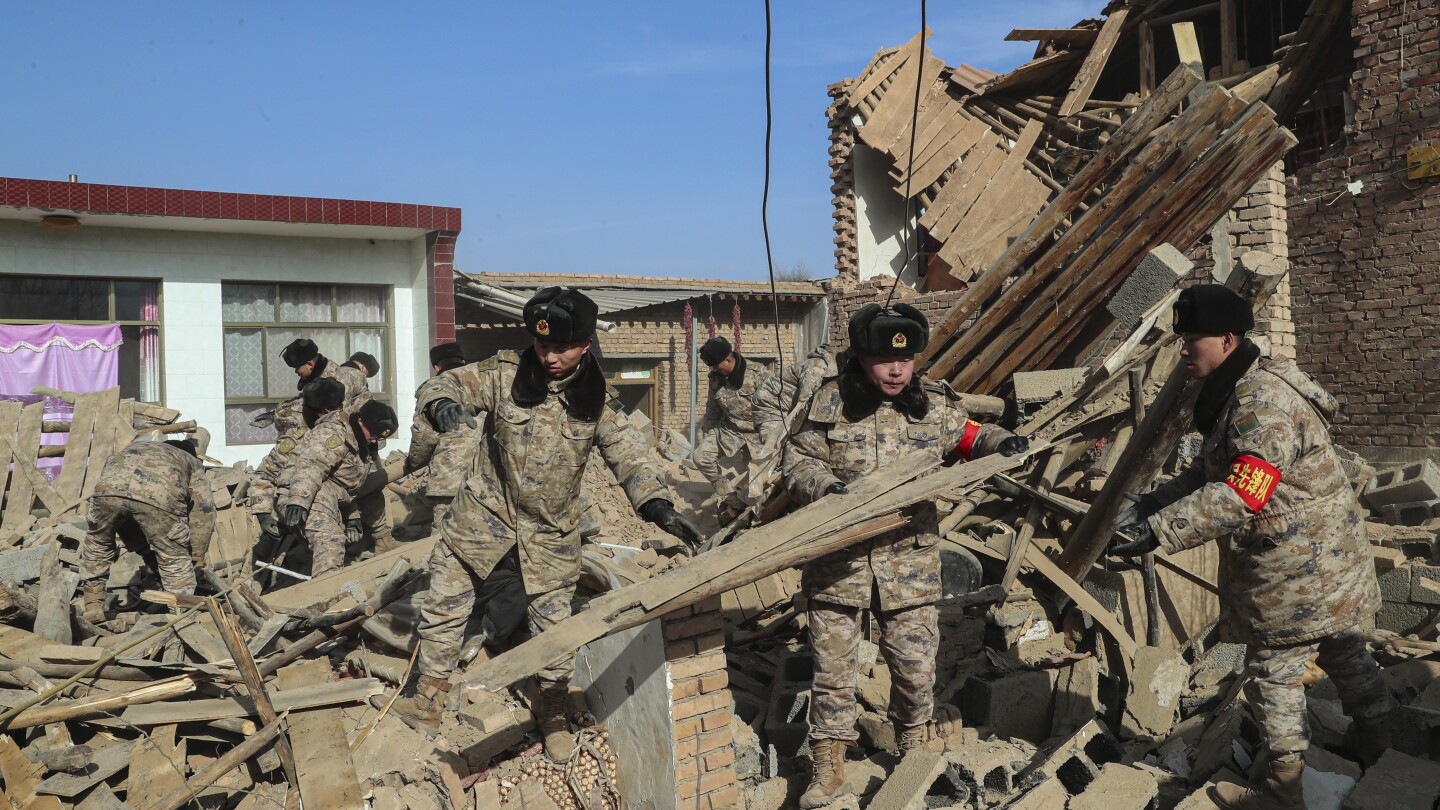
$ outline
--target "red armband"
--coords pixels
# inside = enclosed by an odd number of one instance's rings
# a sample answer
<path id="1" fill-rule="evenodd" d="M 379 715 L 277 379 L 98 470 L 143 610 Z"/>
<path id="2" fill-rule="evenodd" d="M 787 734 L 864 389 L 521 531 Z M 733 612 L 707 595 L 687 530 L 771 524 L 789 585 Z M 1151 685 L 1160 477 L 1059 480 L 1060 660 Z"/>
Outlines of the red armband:
<path id="1" fill-rule="evenodd" d="M 981 428 L 981 424 L 972 420 L 967 420 L 960 439 L 954 449 L 955 453 L 963 460 L 970 461 L 975 441 Z"/>
<path id="2" fill-rule="evenodd" d="M 1259 457 L 1244 455 L 1239 455 L 1231 462 L 1231 472 L 1226 482 L 1242 499 L 1251 510 L 1256 513 L 1260 512 L 1273 494 L 1282 477 L 1281 472 L 1275 467 Z"/>

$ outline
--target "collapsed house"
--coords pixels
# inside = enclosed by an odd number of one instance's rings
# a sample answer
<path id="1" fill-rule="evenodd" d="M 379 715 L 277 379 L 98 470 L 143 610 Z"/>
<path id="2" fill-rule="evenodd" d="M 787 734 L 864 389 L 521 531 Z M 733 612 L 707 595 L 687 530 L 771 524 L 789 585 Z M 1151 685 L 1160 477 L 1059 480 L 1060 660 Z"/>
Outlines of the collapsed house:
<path id="1" fill-rule="evenodd" d="M 1332 206 L 1357 165 L 1386 196 L 1350 195 L 1351 213 L 1392 202 L 1411 216 L 1375 223 L 1398 256 L 1433 219 L 1431 164 L 1417 157 L 1407 194 L 1394 190 L 1395 144 L 1375 128 L 1408 92 L 1416 114 L 1397 123 L 1406 145 L 1435 131 L 1440 24 L 1405 1 L 1282 3 L 1270 18 L 1221 3 L 1111 3 L 1104 18 L 1068 29 L 1016 30 L 1040 43 L 1035 60 L 1002 77 L 943 65 L 916 42 L 883 51 L 856 78 L 831 87 L 841 287 L 830 301 L 837 321 L 902 279 L 899 293 L 932 316 L 931 374 L 989 403 L 988 414 L 1031 438 L 1031 454 L 946 467 L 911 458 L 804 509 L 782 514 L 771 467 L 752 471 L 760 498 L 717 547 L 687 561 L 657 551 L 601 469 L 585 483 L 598 520 L 585 547 L 585 608 L 564 623 L 499 655 L 479 655 L 458 678 L 457 708 L 431 740 L 360 701 L 407 677 L 420 575 L 434 538 L 410 480 L 392 480 L 388 496 L 401 547 L 304 583 L 245 566 L 256 529 L 235 506 L 223 507 L 235 546 L 217 540 L 218 596 L 181 604 L 144 589 L 133 560 L 110 584 L 134 624 L 118 632 L 81 625 L 71 599 L 86 465 L 50 493 L 32 473 L 42 431 L 17 414 L 4 507 L 0 582 L 13 583 L 0 636 L 6 707 L 0 761 L 5 797 L 16 807 L 128 806 L 523 807 L 793 807 L 806 775 L 805 717 L 811 669 L 795 569 L 812 558 L 903 525 L 908 505 L 931 499 L 942 505 L 944 588 L 938 707 L 930 746 L 899 761 L 886 715 L 890 675 L 870 644 L 863 649 L 861 749 L 849 772 L 858 807 L 1207 808 L 1206 782 L 1243 779 L 1260 745 L 1243 691 L 1243 651 L 1216 636 L 1218 552 L 1212 544 L 1137 570 L 1102 558 L 1123 493 L 1140 489 L 1196 452 L 1184 435 L 1196 388 L 1177 373 L 1168 309 L 1178 284 L 1209 275 L 1252 300 L 1273 353 L 1294 352 L 1332 387 L 1382 365 L 1397 381 L 1362 388 L 1339 432 L 1367 452 L 1345 460 L 1363 504 L 1385 602 L 1372 641 L 1400 709 L 1394 748 L 1367 771 L 1345 757 L 1345 719 L 1332 684 L 1316 670 L 1307 694 L 1314 741 L 1306 792 L 1333 807 L 1431 807 L 1440 799 L 1439 729 L 1440 468 L 1369 451 L 1391 439 L 1390 404 L 1409 438 L 1435 404 L 1414 360 L 1316 356 L 1315 347 L 1369 344 L 1368 306 L 1337 307 L 1349 270 L 1328 263 L 1355 252 L 1376 263 L 1375 289 L 1403 291 L 1420 276 L 1392 280 Z M 539 755 L 524 682 L 542 665 L 575 651 L 586 719 L 575 760 L 558 767 Z M 94 465 L 96 438 L 181 421 L 120 400 L 65 444 Z M 708 516 L 707 487 L 659 441 L 656 458 L 692 518 Z M 897 240 L 906 202 L 889 199 L 908 180 L 924 236 L 923 259 L 908 266 Z M 243 501 L 246 472 L 227 467 L 212 472 L 218 500 Z M 185 661 L 155 660 L 175 606 Z M 1352 146 L 1341 148 L 1306 133 L 1331 132 L 1337 103 Z M 1301 315 L 1343 310 L 1324 338 Z M 1283 164 L 1304 152 L 1298 201 Z M 911 158 L 912 87 L 924 89 Z"/>

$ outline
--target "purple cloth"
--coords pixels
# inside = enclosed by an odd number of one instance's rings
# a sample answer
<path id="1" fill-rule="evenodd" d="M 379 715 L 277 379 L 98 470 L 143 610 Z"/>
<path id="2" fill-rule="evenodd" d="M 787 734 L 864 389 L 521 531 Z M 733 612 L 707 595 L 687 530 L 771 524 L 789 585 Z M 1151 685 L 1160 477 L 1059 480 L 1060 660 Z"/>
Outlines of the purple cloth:
<path id="1" fill-rule="evenodd" d="M 101 325 L 80 325 L 52 323 L 33 325 L 0 325 L 0 398 L 28 395 L 38 385 L 81 394 L 116 387 L 118 379 L 118 349 L 122 342 L 121 327 L 117 324 Z M 48 399 L 43 417 L 47 420 L 69 421 L 72 406 L 58 400 Z M 37 465 L 51 481 L 58 473 L 62 459 L 39 459 Z M 41 433 L 41 445 L 63 443 L 67 435 L 62 433 Z"/>
<path id="2" fill-rule="evenodd" d="M 118 347 L 122 344 L 121 328 L 118 324 L 100 325 L 79 325 L 53 323 L 33 325 L 0 325 L 0 395 L 29 394 L 35 386 L 46 386 L 65 391 L 90 392 L 116 387 L 118 379 Z"/>

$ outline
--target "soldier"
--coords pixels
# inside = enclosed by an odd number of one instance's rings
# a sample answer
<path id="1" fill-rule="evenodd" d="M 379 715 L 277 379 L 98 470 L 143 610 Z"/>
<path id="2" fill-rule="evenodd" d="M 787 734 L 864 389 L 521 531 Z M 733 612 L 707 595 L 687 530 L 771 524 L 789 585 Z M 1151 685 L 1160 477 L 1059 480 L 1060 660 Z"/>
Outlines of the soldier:
<path id="1" fill-rule="evenodd" d="M 280 476 L 280 516 L 283 527 L 292 531 L 303 531 L 312 551 L 312 578 L 344 565 L 346 533 L 341 506 L 348 501 L 358 509 L 361 521 L 374 539 L 377 550 L 393 545 L 383 490 L 362 490 L 375 462 L 381 441 L 391 435 L 399 425 L 393 408 L 378 400 L 370 400 L 348 417 L 343 409 L 324 413 L 296 447 L 290 466 Z"/>
<path id="2" fill-rule="evenodd" d="M 80 549 L 80 574 L 83 587 L 83 618 L 93 623 L 103 623 L 106 584 L 109 570 L 117 558 L 116 535 L 124 523 L 133 523 L 144 539 L 145 548 L 135 549 L 157 567 L 162 586 L 167 593 L 191 595 L 196 587 L 195 568 L 202 565 L 212 537 L 215 521 L 213 498 L 200 458 L 208 447 L 209 435 L 204 429 L 197 429 L 194 439 L 163 441 L 135 441 L 107 459 L 88 505 L 88 530 Z"/>
<path id="3" fill-rule="evenodd" d="M 812 781 L 800 800 L 801 808 L 816 808 L 835 801 L 845 792 L 844 751 L 858 739 L 856 696 L 861 609 L 871 608 L 882 629 L 881 649 L 893 680 L 889 709 L 902 753 L 922 746 L 932 714 L 938 627 L 937 601 L 941 595 L 938 518 L 933 502 L 914 506 L 909 526 L 828 555 L 806 565 L 802 571 L 812 654 L 815 662 L 809 734 L 813 765 Z M 928 342 L 928 322 L 917 309 L 902 303 L 887 309 L 871 303 L 857 312 L 849 322 L 851 356 L 837 377 L 826 380 L 815 395 L 802 425 L 785 446 L 782 469 L 791 494 L 802 504 L 847 491 L 845 485 L 890 463 L 905 452 L 919 450 L 949 459 L 968 460 L 997 452 L 1008 456 L 1026 451 L 1029 442 L 998 427 L 971 421 L 948 386 L 924 380 L 915 370 L 914 357 Z"/>
<path id="4" fill-rule="evenodd" d="M 366 352 L 356 352 L 341 366 L 361 371 L 367 379 L 375 377 L 380 372 L 380 365 L 378 359 Z"/>
<path id="5" fill-rule="evenodd" d="M 778 448 L 789 430 L 786 420 L 794 408 L 810 400 L 825 379 L 838 375 L 840 369 L 848 360 L 848 354 L 839 353 L 828 343 L 814 349 L 803 362 L 786 365 L 781 373 L 767 373 L 760 380 L 752 397 L 752 416 L 759 438 L 767 450 Z"/>
<path id="6" fill-rule="evenodd" d="M 1309 740 L 1302 675 L 1314 655 L 1336 685 L 1345 711 L 1354 719 L 1352 749 L 1367 765 L 1388 747 L 1390 735 L 1385 720 L 1395 704 L 1364 641 L 1381 601 L 1361 510 L 1329 437 L 1329 423 L 1338 403 L 1290 361 L 1267 357 L 1244 334 L 1255 326 L 1250 303 L 1225 287 L 1211 284 L 1184 289 L 1174 308 L 1174 329 L 1183 339 L 1181 354 L 1188 376 L 1204 381 L 1194 411 L 1194 428 L 1205 436 L 1200 456 L 1184 472 L 1139 499 L 1116 523 L 1134 540 L 1112 548 L 1113 555 L 1134 556 L 1160 548 L 1171 554 L 1212 541 L 1220 543 L 1224 565 L 1221 582 L 1222 639 L 1247 644 L 1248 695 L 1264 735 L 1268 755 L 1263 780 L 1251 789 L 1225 783 L 1211 789 L 1216 803 L 1233 810 L 1304 807 L 1301 780 Z"/>
<path id="7" fill-rule="evenodd" d="M 323 378 L 306 385 L 302 392 L 302 421 L 280 438 L 258 467 L 247 492 L 250 512 L 255 515 L 265 536 L 273 543 L 280 535 L 276 510 L 276 488 L 283 472 L 289 465 L 294 451 L 301 440 L 322 414 L 340 409 L 344 399 L 344 385 L 335 379 Z"/>
<path id="8" fill-rule="evenodd" d="M 445 372 L 425 387 L 417 406 L 438 432 L 447 433 L 476 416 L 482 421 L 472 466 L 440 528 L 441 539 L 429 561 L 431 591 L 421 611 L 418 694 L 395 702 L 393 710 L 413 726 L 436 729 L 462 634 L 476 602 L 476 589 L 497 566 L 511 565 L 520 573 L 528 599 L 527 624 L 537 634 L 569 617 L 579 569 L 580 482 L 592 448 L 597 448 L 640 515 L 694 548 L 699 534 L 676 511 L 639 435 L 633 430 L 591 349 L 598 311 L 594 302 L 578 291 L 551 287 L 539 291 L 523 308 L 524 322 L 535 343 L 520 353 L 505 351 L 483 362 Z M 566 707 L 574 660 L 568 657 L 541 670 L 537 714 L 547 756 L 565 762 L 574 748 Z"/>
<path id="9" fill-rule="evenodd" d="M 299 378 L 296 388 L 301 391 L 309 382 L 324 378 L 335 378 L 344 385 L 345 393 L 343 408 L 347 414 L 353 413 L 370 399 L 366 374 L 358 369 L 334 363 L 320 353 L 318 347 L 312 340 L 301 338 L 291 342 L 281 353 L 282 360 L 293 369 Z M 299 396 L 281 404 L 275 409 L 274 420 L 278 435 L 283 436 L 292 432 L 303 423 L 303 403 Z"/>
<path id="10" fill-rule="evenodd" d="M 743 507 L 743 502 L 735 491 L 725 473 L 726 468 L 747 472 L 760 447 L 760 440 L 753 421 L 751 400 L 764 369 L 748 369 L 748 362 L 724 337 L 715 337 L 708 340 L 699 351 L 700 358 L 710 368 L 709 389 L 704 417 L 700 426 L 703 436 L 696 447 L 694 456 L 695 464 L 715 488 L 720 500 L 718 508 L 721 524 L 728 523 Z"/>
<path id="11" fill-rule="evenodd" d="M 445 371 L 465 365 L 467 361 L 462 348 L 458 342 L 439 343 L 430 349 L 429 356 L 433 374 L 437 375 Z"/>

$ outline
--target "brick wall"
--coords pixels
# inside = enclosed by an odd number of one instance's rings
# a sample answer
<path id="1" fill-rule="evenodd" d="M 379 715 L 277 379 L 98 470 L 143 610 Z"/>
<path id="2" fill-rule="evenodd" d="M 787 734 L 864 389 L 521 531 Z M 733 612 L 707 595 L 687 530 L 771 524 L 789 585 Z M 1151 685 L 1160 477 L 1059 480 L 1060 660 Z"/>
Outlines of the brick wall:
<path id="1" fill-rule="evenodd" d="M 680 810 L 713 810 L 743 806 L 738 792 L 735 768 L 735 751 L 731 734 L 732 698 L 729 690 L 720 597 L 716 596 L 666 617 L 663 622 L 671 689 L 671 716 L 676 762 L 676 807 Z"/>
<path id="2" fill-rule="evenodd" d="M 613 371 L 623 364 L 652 367 L 655 384 L 656 426 L 686 432 L 689 424 L 690 375 L 683 322 L 683 301 L 600 316 L 617 324 L 615 331 L 599 333 L 598 339 L 608 369 Z M 501 349 L 517 349 L 529 345 L 532 339 L 517 322 L 496 320 L 492 322 L 463 324 L 457 333 L 469 359 L 482 359 Z M 771 303 L 764 299 L 741 300 L 741 353 L 772 363 L 776 344 Z M 781 337 L 786 363 L 794 361 L 796 334 L 794 323 L 812 304 L 780 302 Z M 716 297 L 714 304 L 717 334 L 735 342 L 732 318 L 733 299 Z M 697 421 L 703 415 L 709 370 L 698 360 Z M 697 319 L 702 322 L 700 344 L 705 340 L 704 320 L 709 316 L 710 304 L 705 298 L 691 301 Z"/>
<path id="3" fill-rule="evenodd" d="M 459 231 L 431 231 L 427 237 L 427 293 L 431 316 L 428 338 L 430 346 L 455 340 L 454 253 Z"/>
<path id="4" fill-rule="evenodd" d="M 857 208 L 855 194 L 854 163 L 852 156 L 855 140 L 855 131 L 848 114 L 841 114 L 840 102 L 836 100 L 827 111 L 827 123 L 830 129 L 829 162 L 832 198 L 832 212 L 837 276 L 843 280 L 854 280 L 859 278 L 859 266 L 857 232 Z M 848 80 L 829 87 L 829 94 L 835 98 L 843 96 L 849 84 Z"/>
<path id="5" fill-rule="evenodd" d="M 834 288 L 830 296 L 830 331 L 832 342 L 842 347 L 848 343 L 848 322 L 853 313 L 869 303 L 884 304 L 894 280 L 878 277 L 862 282 Z M 932 328 L 942 320 L 944 315 L 959 297 L 962 291 L 945 291 L 930 293 L 919 293 L 902 283 L 895 292 L 893 301 L 906 303 L 919 309 L 930 322 Z"/>
<path id="6" fill-rule="evenodd" d="M 1335 429 L 1344 443 L 1359 448 L 1419 448 L 1440 446 L 1440 199 L 1440 181 L 1405 179 L 1407 149 L 1422 145 L 1440 146 L 1440 18 L 1432 4 L 1413 0 L 1366 0 L 1354 3 L 1351 22 L 1355 64 L 1346 94 L 1353 112 L 1342 138 L 1316 163 L 1295 173 L 1288 212 L 1297 352 L 1300 365 L 1341 401 L 1342 415 Z M 1364 183 L 1358 194 L 1347 192 L 1347 183 Z"/>

